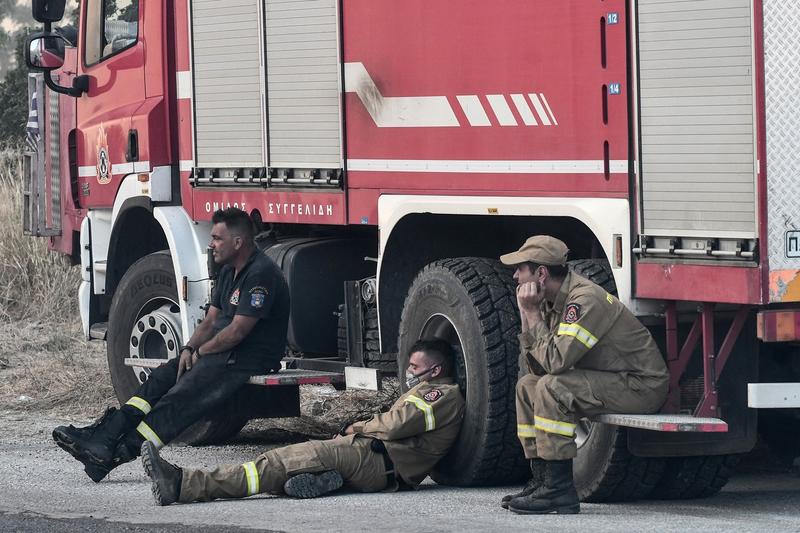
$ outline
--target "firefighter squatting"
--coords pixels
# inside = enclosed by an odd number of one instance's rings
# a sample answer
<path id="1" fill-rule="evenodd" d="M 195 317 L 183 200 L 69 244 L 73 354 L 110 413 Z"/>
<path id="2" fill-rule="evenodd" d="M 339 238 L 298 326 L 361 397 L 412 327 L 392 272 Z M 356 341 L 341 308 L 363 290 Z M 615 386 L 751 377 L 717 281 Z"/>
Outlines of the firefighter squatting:
<path id="1" fill-rule="evenodd" d="M 99 420 L 86 428 L 58 427 L 52 432 L 55 442 L 83 464 L 87 475 L 97 483 L 114 468 L 141 455 L 158 505 L 243 497 L 266 492 L 300 498 L 317 497 L 344 487 L 362 492 L 395 491 L 413 488 L 425 478 L 456 441 L 465 411 L 463 395 L 453 379 L 454 350 L 441 339 L 422 339 L 410 347 L 405 392 L 388 411 L 347 426 L 331 440 L 314 441 L 273 449 L 242 465 L 225 465 L 209 470 L 182 469 L 161 459 L 157 451 L 209 411 L 227 401 L 253 374 L 276 371 L 285 350 L 289 307 L 287 285 L 279 268 L 253 245 L 253 225 L 247 214 L 233 207 L 214 213 L 211 246 L 216 263 L 223 265 L 207 315 L 177 357 L 152 372 L 149 378 L 120 409 L 109 408 Z M 595 284 L 567 270 L 568 249 L 563 242 L 547 235 L 530 237 L 518 251 L 501 256 L 501 262 L 514 268 L 521 324 L 520 349 L 530 372 L 518 380 L 516 403 L 518 436 L 531 467 L 531 479 L 521 491 L 504 497 L 500 505 L 518 514 L 579 513 L 580 506 L 572 475 L 576 424 L 580 418 L 610 412 L 649 413 L 657 412 L 667 395 L 668 375 L 663 359 L 647 329 L 613 296 Z"/>

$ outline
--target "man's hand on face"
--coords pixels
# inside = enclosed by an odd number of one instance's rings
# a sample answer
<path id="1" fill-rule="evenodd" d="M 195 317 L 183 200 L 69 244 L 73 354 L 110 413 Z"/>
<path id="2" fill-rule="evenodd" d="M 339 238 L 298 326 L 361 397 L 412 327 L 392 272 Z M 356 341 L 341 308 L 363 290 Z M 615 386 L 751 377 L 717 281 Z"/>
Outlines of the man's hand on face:
<path id="1" fill-rule="evenodd" d="M 529 313 L 534 311 L 538 312 L 541 302 L 544 298 L 544 291 L 540 291 L 536 282 L 531 281 L 521 284 L 517 288 L 517 297 L 518 305 L 520 309 Z"/>
<path id="2" fill-rule="evenodd" d="M 517 301 L 520 312 L 521 330 L 526 331 L 542 320 L 539 307 L 544 297 L 544 293 L 535 281 L 521 283 L 517 288 Z"/>

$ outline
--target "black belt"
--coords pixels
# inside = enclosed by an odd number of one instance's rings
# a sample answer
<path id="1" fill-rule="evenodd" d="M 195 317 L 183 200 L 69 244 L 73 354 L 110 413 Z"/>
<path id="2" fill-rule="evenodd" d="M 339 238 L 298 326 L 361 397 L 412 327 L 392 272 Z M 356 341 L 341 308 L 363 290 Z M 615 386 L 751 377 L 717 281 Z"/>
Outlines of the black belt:
<path id="1" fill-rule="evenodd" d="M 389 455 L 383 442 L 377 439 L 373 439 L 371 446 L 371 450 L 382 455 L 387 478 L 387 487 L 392 487 L 397 483 L 397 490 L 402 491 L 409 490 L 413 490 L 414 487 L 405 482 L 401 476 L 397 474 L 394 464 Z"/>
<path id="2" fill-rule="evenodd" d="M 400 478 L 395 475 L 395 469 L 394 464 L 389 455 L 383 442 L 378 439 L 372 439 L 370 446 L 372 451 L 381 455 L 383 459 L 385 469 L 387 478 L 387 486 L 392 486 L 395 481 L 400 482 Z"/>
<path id="3" fill-rule="evenodd" d="M 395 469 L 394 465 L 387 452 L 382 455 L 384 464 L 387 478 L 387 486 L 391 486 L 395 480 L 399 479 L 396 477 L 394 469 Z"/>

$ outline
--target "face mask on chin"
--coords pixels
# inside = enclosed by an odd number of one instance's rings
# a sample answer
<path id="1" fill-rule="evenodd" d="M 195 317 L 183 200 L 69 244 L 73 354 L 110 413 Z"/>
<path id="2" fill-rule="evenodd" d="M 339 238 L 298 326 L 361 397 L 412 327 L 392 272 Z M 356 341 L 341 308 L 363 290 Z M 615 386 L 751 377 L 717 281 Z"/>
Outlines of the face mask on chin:
<path id="1" fill-rule="evenodd" d="M 431 372 L 440 365 L 435 365 L 429 369 L 424 371 L 419 374 L 415 375 L 409 370 L 406 371 L 405 378 L 406 388 L 410 389 L 418 385 L 422 380 L 421 378 L 425 375 Z"/>

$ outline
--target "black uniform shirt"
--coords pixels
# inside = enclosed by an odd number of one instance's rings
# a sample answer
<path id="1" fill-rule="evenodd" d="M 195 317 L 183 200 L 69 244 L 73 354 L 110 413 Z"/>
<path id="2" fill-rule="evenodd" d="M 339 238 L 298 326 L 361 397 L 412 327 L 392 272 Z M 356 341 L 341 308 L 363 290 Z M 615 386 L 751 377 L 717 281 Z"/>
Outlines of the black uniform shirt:
<path id="1" fill-rule="evenodd" d="M 272 260 L 256 249 L 236 277 L 234 266 L 224 265 L 221 270 L 211 297 L 211 305 L 220 309 L 220 313 L 214 324 L 215 335 L 231 323 L 235 315 L 257 317 L 258 320 L 251 331 L 232 351 L 229 362 L 237 368 L 257 372 L 263 372 L 280 367 L 280 361 L 285 353 L 290 306 L 288 288 L 282 272 Z"/>

